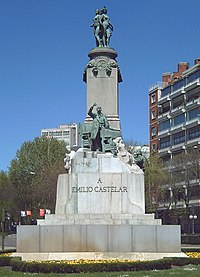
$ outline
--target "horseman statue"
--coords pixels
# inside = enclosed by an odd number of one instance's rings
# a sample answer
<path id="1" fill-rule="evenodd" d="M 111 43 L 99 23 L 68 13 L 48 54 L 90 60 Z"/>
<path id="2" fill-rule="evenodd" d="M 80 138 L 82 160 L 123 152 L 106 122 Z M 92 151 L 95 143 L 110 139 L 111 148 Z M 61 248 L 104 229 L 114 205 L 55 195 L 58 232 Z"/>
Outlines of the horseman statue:
<path id="1" fill-rule="evenodd" d="M 102 9 L 98 10 L 96 10 L 96 14 L 93 20 L 93 24 L 90 26 L 94 28 L 94 34 L 96 41 L 96 46 L 99 47 L 109 47 L 109 43 L 111 35 L 112 35 L 113 27 L 110 21 L 110 19 L 108 15 L 107 14 L 107 8 L 104 6 Z"/>

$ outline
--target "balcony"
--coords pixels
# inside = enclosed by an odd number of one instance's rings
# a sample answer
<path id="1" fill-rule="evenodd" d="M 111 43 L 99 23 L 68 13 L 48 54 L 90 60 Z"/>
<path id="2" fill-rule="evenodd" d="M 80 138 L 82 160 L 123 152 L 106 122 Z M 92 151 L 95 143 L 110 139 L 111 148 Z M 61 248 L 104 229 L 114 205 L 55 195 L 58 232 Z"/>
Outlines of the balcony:
<path id="1" fill-rule="evenodd" d="M 175 126 L 172 126 L 171 129 L 172 133 L 183 130 L 185 130 L 185 127 L 186 123 L 184 122 L 182 123 L 181 123 Z"/>
<path id="2" fill-rule="evenodd" d="M 193 138 L 195 139 L 187 140 L 187 146 L 189 147 L 200 146 L 200 142 L 199 138 Z"/>
<path id="3" fill-rule="evenodd" d="M 171 126 L 171 127 L 161 131 L 158 131 L 158 137 L 161 138 L 165 136 L 174 134 L 178 132 L 183 131 L 187 129 L 195 126 L 199 124 L 200 124 L 200 114 L 198 117 L 191 120 L 186 120 L 188 121 L 179 124 L 175 126 Z"/>
<path id="4" fill-rule="evenodd" d="M 189 120 L 187 120 L 185 126 L 186 128 L 190 128 L 199 124 L 200 124 L 200 114 L 199 116 L 193 119 Z"/>
<path id="5" fill-rule="evenodd" d="M 158 149 L 158 152 L 160 157 L 163 156 L 168 155 L 166 154 L 171 154 L 170 146 L 160 149 Z"/>
<path id="6" fill-rule="evenodd" d="M 186 93 L 187 92 L 183 89 L 185 88 L 181 88 L 179 89 L 178 89 L 172 92 L 171 95 L 171 99 L 172 99 L 182 94 Z"/>
<path id="7" fill-rule="evenodd" d="M 181 105 L 176 107 L 172 109 L 171 110 L 171 115 L 174 116 L 177 114 L 185 112 L 185 106 L 183 105 Z"/>
<path id="8" fill-rule="evenodd" d="M 158 104 L 162 104 L 166 102 L 171 100 L 170 95 L 166 95 L 166 96 L 160 98 L 158 102 Z"/>
<path id="9" fill-rule="evenodd" d="M 171 150 L 175 151 L 176 150 L 186 149 L 185 142 L 186 141 L 175 144 L 171 146 Z"/>
<path id="10" fill-rule="evenodd" d="M 160 119 L 163 120 L 169 118 L 170 114 L 170 111 L 163 113 L 159 115 L 158 116 L 159 121 Z"/>
<path id="11" fill-rule="evenodd" d="M 187 84 L 186 83 L 185 90 L 187 91 L 191 90 L 198 86 L 200 86 L 200 78 L 198 78 L 193 81 Z"/>
<path id="12" fill-rule="evenodd" d="M 186 106 L 187 110 L 192 109 L 200 105 L 200 97 L 195 99 L 194 99 L 186 103 Z"/>
<path id="13" fill-rule="evenodd" d="M 157 83 L 149 87 L 149 93 L 150 93 L 155 90 L 162 89 L 164 84 L 165 83 L 159 82 L 157 82 Z"/>
<path id="14" fill-rule="evenodd" d="M 171 128 L 167 128 L 167 129 L 160 131 L 158 131 L 158 136 L 161 136 L 165 134 L 169 135 L 170 133 Z"/>

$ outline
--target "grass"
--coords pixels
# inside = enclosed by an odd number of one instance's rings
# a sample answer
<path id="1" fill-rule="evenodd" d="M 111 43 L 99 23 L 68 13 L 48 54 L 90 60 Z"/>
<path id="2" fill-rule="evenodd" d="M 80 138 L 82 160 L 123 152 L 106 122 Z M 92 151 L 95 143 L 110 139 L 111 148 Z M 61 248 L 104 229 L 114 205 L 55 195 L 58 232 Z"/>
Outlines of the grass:
<path id="1" fill-rule="evenodd" d="M 49 274 L 35 273 L 17 272 L 11 271 L 10 268 L 0 268 L 0 276 L 5 277 L 20 277 L 24 276 L 49 277 L 54 277 L 58 276 L 63 277 L 63 276 L 72 277 L 157 277 L 178 276 L 183 277 L 181 276 L 199 277 L 200 275 L 200 265 L 198 266 L 192 265 L 188 265 L 183 267 L 179 267 L 169 270 L 148 271 L 132 272 L 116 272 L 108 273 L 110 272 L 100 273 L 93 273 L 71 274 L 52 274 L 54 273 Z"/>

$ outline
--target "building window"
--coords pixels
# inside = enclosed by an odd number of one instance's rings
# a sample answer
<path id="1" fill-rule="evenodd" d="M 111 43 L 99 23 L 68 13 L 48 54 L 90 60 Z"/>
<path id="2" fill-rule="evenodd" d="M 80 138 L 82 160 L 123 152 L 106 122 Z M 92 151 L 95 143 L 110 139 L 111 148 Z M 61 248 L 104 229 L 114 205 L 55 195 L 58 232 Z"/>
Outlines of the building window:
<path id="1" fill-rule="evenodd" d="M 156 118 L 156 111 L 155 110 L 151 112 L 151 118 L 152 120 Z"/>
<path id="2" fill-rule="evenodd" d="M 156 96 L 157 95 L 153 94 L 151 96 L 151 102 L 152 104 L 156 102 Z"/>
<path id="3" fill-rule="evenodd" d="M 200 125 L 197 126 L 192 128 L 188 130 L 188 140 L 190 140 L 200 137 Z"/>
<path id="4" fill-rule="evenodd" d="M 161 113 L 165 113 L 169 111 L 170 111 L 170 106 L 169 102 L 167 102 L 162 105 Z"/>
<path id="5" fill-rule="evenodd" d="M 55 131 L 53 132 L 52 133 L 53 137 L 62 136 L 62 131 Z"/>
<path id="6" fill-rule="evenodd" d="M 188 112 L 187 119 L 190 120 L 197 118 L 198 118 L 198 117 L 200 113 L 200 108 L 195 108 L 197 109 L 194 109 Z"/>
<path id="7" fill-rule="evenodd" d="M 164 97 L 171 93 L 171 86 L 169 86 L 165 88 L 161 91 L 161 97 Z"/>
<path id="8" fill-rule="evenodd" d="M 63 135 L 69 135 L 69 131 L 63 131 Z"/>
<path id="9" fill-rule="evenodd" d="M 188 76 L 187 81 L 188 84 L 197 79 L 200 78 L 200 70 L 197 71 Z"/>
<path id="10" fill-rule="evenodd" d="M 174 116 L 173 122 L 173 126 L 176 126 L 181 124 L 185 122 L 185 114 L 180 114 L 182 115 L 179 115 L 175 117 Z"/>
<path id="11" fill-rule="evenodd" d="M 185 141 L 185 131 L 182 131 L 178 133 L 173 135 L 173 144 L 175 145 L 181 143 Z"/>
<path id="12" fill-rule="evenodd" d="M 44 137 L 48 137 L 48 132 L 44 131 L 46 132 L 42 132 L 42 136 Z"/>
<path id="13" fill-rule="evenodd" d="M 184 150 L 176 150 L 178 151 L 174 151 L 173 154 L 173 158 L 178 156 L 184 153 Z"/>
<path id="14" fill-rule="evenodd" d="M 170 137 L 168 136 L 169 137 L 161 138 L 160 141 L 160 149 L 162 149 L 166 148 L 170 146 Z"/>
<path id="15" fill-rule="evenodd" d="M 185 79 L 182 79 L 174 83 L 173 87 L 173 91 L 175 91 L 179 89 L 185 85 Z"/>
<path id="16" fill-rule="evenodd" d="M 163 131 L 169 129 L 170 127 L 170 120 L 169 119 L 165 121 L 161 123 L 160 123 L 159 127 L 159 131 Z"/>
<path id="17" fill-rule="evenodd" d="M 183 95 L 180 96 L 175 98 L 174 98 L 172 102 L 172 107 L 175 108 L 180 106 L 183 105 L 184 101 Z"/>
<path id="18" fill-rule="evenodd" d="M 168 154 L 162 157 L 162 161 L 167 165 L 168 163 L 171 159 L 171 158 L 170 154 Z"/>
<path id="19" fill-rule="evenodd" d="M 152 145 L 152 152 L 156 152 L 156 144 L 154 142 Z"/>
<path id="20" fill-rule="evenodd" d="M 157 131 L 156 127 L 152 127 L 151 131 L 152 137 L 155 136 L 156 136 L 156 131 Z"/>

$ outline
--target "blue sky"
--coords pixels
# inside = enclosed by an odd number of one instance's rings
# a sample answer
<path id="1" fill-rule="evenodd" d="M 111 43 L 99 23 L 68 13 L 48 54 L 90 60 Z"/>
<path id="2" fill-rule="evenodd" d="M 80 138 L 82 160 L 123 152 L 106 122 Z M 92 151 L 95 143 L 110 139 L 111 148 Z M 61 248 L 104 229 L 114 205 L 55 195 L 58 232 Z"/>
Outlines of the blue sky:
<path id="1" fill-rule="evenodd" d="M 119 86 L 119 106 L 122 131 L 124 139 L 130 139 L 144 143 L 148 143 L 149 138 L 148 119 L 148 87 L 161 80 L 162 73 L 176 71 L 178 62 L 186 61 L 193 65 L 194 59 L 200 56 L 200 0 L 194 0 L 150 0 L 108 0 L 78 0 L 74 1 L 60 0 L 0 0 L 0 91 L 1 99 L 0 118 L 1 124 L 0 147 L 0 170 L 6 170 L 23 142 L 39 136 L 42 128 L 56 127 L 63 123 L 83 122 L 86 115 L 86 84 L 81 80 L 84 68 L 88 62 L 88 52 L 96 46 L 91 25 L 96 9 L 106 6 L 114 29 L 110 44 L 118 53 L 117 60 L 124 80 Z"/>

